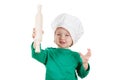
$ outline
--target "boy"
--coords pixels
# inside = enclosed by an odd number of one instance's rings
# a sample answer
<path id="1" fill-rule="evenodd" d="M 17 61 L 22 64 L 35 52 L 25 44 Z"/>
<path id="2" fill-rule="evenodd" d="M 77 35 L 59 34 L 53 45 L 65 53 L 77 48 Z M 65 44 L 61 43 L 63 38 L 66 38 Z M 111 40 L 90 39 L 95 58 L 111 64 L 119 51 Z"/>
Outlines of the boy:
<path id="1" fill-rule="evenodd" d="M 70 47 L 76 43 L 83 33 L 83 29 L 80 22 L 78 18 L 75 17 L 68 14 L 61 14 L 53 21 L 52 26 L 52 27 L 54 31 L 54 41 L 58 47 L 59 48 L 55 48 L 49 47 L 51 48 L 46 48 L 44 51 L 42 48 L 40 53 L 35 53 L 35 43 L 33 42 L 31 47 L 32 49 L 32 57 L 34 58 L 45 65 L 46 67 L 46 80 L 78 80 L 76 73 L 82 78 L 86 77 L 88 75 L 90 68 L 89 63 L 88 65 L 88 60 L 91 55 L 91 52 L 89 48 L 88 51 L 86 55 L 81 55 L 83 54 L 70 50 L 69 47 Z M 35 28 L 33 31 L 33 39 L 35 36 Z"/>

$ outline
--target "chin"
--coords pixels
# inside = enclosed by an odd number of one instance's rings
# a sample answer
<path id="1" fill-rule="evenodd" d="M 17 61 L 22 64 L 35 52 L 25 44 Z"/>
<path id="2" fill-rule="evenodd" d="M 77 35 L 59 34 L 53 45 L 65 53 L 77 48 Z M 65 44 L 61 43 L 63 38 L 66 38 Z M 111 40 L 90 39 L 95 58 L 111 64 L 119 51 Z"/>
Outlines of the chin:
<path id="1" fill-rule="evenodd" d="M 67 46 L 58 46 L 61 48 L 70 48 Z"/>

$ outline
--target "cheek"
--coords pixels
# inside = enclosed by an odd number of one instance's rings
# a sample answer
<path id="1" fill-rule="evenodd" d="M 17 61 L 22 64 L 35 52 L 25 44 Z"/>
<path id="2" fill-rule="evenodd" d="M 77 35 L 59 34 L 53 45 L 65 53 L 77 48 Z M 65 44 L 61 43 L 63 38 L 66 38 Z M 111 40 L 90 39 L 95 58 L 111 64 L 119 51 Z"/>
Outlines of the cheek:
<path id="1" fill-rule="evenodd" d="M 72 39 L 70 38 L 66 40 L 71 44 L 73 43 Z"/>
<path id="2" fill-rule="evenodd" d="M 59 40 L 58 39 L 55 35 L 54 37 L 54 41 L 55 43 Z"/>

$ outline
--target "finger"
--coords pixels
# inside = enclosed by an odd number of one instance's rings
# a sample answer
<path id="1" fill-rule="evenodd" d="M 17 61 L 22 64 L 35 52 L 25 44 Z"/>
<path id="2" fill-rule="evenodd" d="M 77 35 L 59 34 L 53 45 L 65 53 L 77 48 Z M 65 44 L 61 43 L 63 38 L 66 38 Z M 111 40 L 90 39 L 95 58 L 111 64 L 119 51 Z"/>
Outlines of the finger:
<path id="1" fill-rule="evenodd" d="M 91 50 L 89 48 L 88 51 L 86 55 L 84 55 L 88 58 L 91 57 Z"/>
<path id="2" fill-rule="evenodd" d="M 42 34 L 44 34 L 44 31 L 42 29 Z"/>
<path id="3" fill-rule="evenodd" d="M 91 49 L 88 49 L 88 56 L 91 57 Z"/>
<path id="4" fill-rule="evenodd" d="M 32 36 L 33 40 L 35 37 L 35 33 L 33 33 Z"/>
<path id="5" fill-rule="evenodd" d="M 35 30 L 35 26 L 33 29 L 32 37 L 34 40 L 36 32 Z"/>
<path id="6" fill-rule="evenodd" d="M 33 29 L 33 33 L 35 33 L 36 32 L 34 27 Z"/>
<path id="7" fill-rule="evenodd" d="M 33 28 L 33 32 L 35 29 L 36 28 Z"/>

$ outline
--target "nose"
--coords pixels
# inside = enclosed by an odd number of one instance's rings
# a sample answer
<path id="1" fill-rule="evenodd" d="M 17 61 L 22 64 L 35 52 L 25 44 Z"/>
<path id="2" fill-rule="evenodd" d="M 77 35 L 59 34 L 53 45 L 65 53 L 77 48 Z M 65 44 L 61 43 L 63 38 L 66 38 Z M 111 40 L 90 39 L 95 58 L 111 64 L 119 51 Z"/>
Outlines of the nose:
<path id="1" fill-rule="evenodd" d="M 63 33 L 60 38 L 63 39 L 65 39 L 65 35 Z"/>

